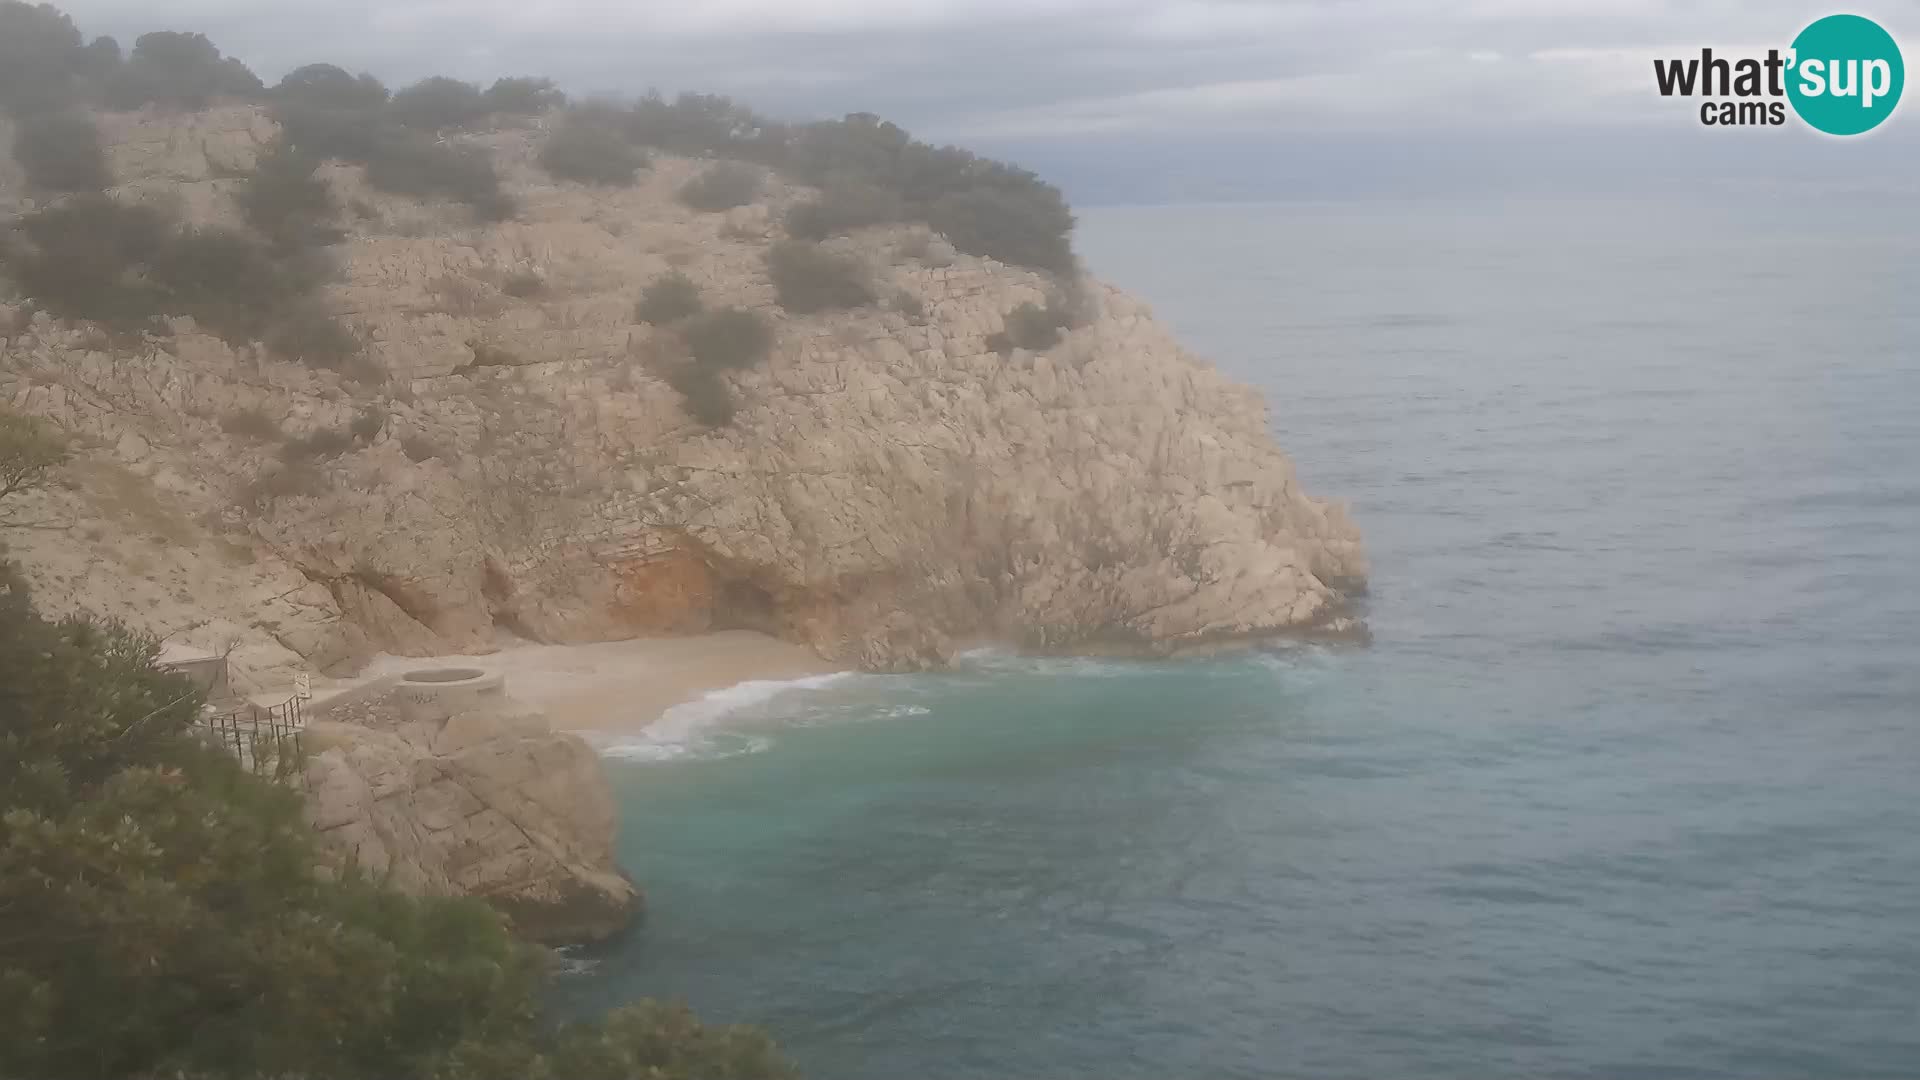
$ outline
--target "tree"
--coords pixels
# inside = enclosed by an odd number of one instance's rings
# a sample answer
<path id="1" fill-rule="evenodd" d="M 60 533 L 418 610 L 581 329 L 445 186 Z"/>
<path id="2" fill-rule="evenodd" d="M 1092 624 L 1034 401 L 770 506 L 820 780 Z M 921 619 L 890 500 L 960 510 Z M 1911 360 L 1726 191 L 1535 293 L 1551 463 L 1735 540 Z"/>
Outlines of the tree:
<path id="1" fill-rule="evenodd" d="M 498 916 L 475 900 L 407 898 L 350 875 L 333 880 L 314 871 L 325 859 L 291 789 L 257 777 L 194 732 L 200 696 L 189 680 L 154 668 L 155 642 L 118 626 L 36 615 L 17 570 L 0 563 L 0 1017 L 0 1076 L 56 1079 L 171 1076 L 208 1080 L 264 1080 L 297 1076 L 459 1080 L 778 1080 L 792 1075 L 761 1034 L 705 1027 L 681 1009 L 645 1004 L 617 1010 L 601 1022 L 548 1027 L 537 1010 L 543 959 L 508 936 Z"/>
<path id="2" fill-rule="evenodd" d="M 49 4 L 34 5 L 14 0 L 0 0 L 0 108 L 23 116 L 46 108 L 66 107 L 72 97 L 72 73 L 81 63 L 82 36 L 69 17 Z"/>
<path id="3" fill-rule="evenodd" d="M 759 316 L 741 308 L 725 308 L 708 312 L 693 319 L 684 330 L 689 350 L 696 364 L 710 370 L 747 368 L 766 358 L 773 342 L 773 332 Z"/>
<path id="4" fill-rule="evenodd" d="M 400 90 L 393 95 L 389 107 L 392 116 L 405 126 L 428 131 L 469 126 L 485 115 L 488 110 L 478 86 L 443 76 L 433 76 Z"/>
<path id="5" fill-rule="evenodd" d="M 928 207 L 925 219 L 960 251 L 986 256 L 1010 264 L 1028 266 L 1070 276 L 1076 269 L 1070 238 L 1075 219 L 1057 190 L 1036 182 L 1031 185 L 1013 184 L 981 186 L 941 197 Z"/>
<path id="6" fill-rule="evenodd" d="M 704 427 L 721 427 L 731 422 L 736 410 L 730 390 L 716 369 L 695 364 L 686 364 L 672 370 L 667 377 L 670 386 L 682 395 L 687 413 Z"/>
<path id="7" fill-rule="evenodd" d="M 144 272 L 169 239 L 168 220 L 152 205 L 122 205 L 101 194 L 84 194 L 18 219 L 16 229 L 28 243 L 9 255 L 9 270 L 20 289 L 58 317 L 90 319 L 131 328 L 159 313 L 159 291 Z"/>
<path id="8" fill-rule="evenodd" d="M 790 239 L 774 245 L 767 255 L 768 271 L 781 306 L 792 313 L 803 314 L 863 306 L 875 300 L 865 269 L 855 256 L 834 253 L 816 244 Z"/>
<path id="9" fill-rule="evenodd" d="M 717 212 L 752 203 L 758 196 L 763 184 L 763 174 L 759 168 L 740 162 L 722 162 L 712 166 L 682 186 L 679 192 L 680 200 L 692 209 L 705 212 Z"/>
<path id="10" fill-rule="evenodd" d="M 698 286 L 681 272 L 673 271 L 656 278 L 644 289 L 635 309 L 635 317 L 639 321 L 662 326 L 698 313 L 703 306 Z"/>
<path id="11" fill-rule="evenodd" d="M 534 77 L 509 77 L 497 79 L 483 95 L 486 110 L 492 112 L 523 116 L 535 116 L 565 105 L 567 98 L 551 79 Z"/>
<path id="12" fill-rule="evenodd" d="M 988 336 L 986 344 L 996 351 L 1006 354 L 1016 347 L 1043 352 L 1059 342 L 1062 331 L 1073 324 L 1073 313 L 1071 305 L 1051 302 L 1045 308 L 1028 301 L 1019 305 L 1006 315 L 1004 330 Z"/>
<path id="13" fill-rule="evenodd" d="M 203 109 L 217 97 L 255 98 L 261 94 L 264 84 L 236 58 L 225 58 L 204 34 L 157 30 L 137 38 L 132 52 L 107 91 L 109 104 L 121 108 L 135 108 L 148 103 L 189 110 Z"/>
<path id="14" fill-rule="evenodd" d="M 249 223 L 284 252 L 296 252 L 305 248 L 337 242 L 343 234 L 332 225 L 338 209 L 328 182 L 314 174 L 318 159 L 288 147 L 285 143 L 277 143 L 257 160 L 253 173 L 237 198 Z"/>
<path id="15" fill-rule="evenodd" d="M 858 228 L 901 221 L 909 216 L 903 200 L 898 193 L 859 179 L 840 179 L 827 182 L 817 199 L 792 205 L 784 219 L 789 233 L 796 238 L 819 240 L 846 233 Z"/>
<path id="16" fill-rule="evenodd" d="M 364 73 L 356 77 L 333 64 L 318 63 L 302 66 L 287 74 L 273 89 L 272 96 L 277 103 L 293 103 L 334 109 L 363 110 L 379 109 L 387 103 L 389 96 L 387 89 L 375 77 Z"/>
<path id="17" fill-rule="evenodd" d="M 538 158 L 542 168 L 556 178 L 580 183 L 616 187 L 632 186 L 637 171 L 650 163 L 646 152 L 629 144 L 618 129 L 600 121 L 596 110 L 582 110 L 574 113 L 546 138 Z"/>
<path id="18" fill-rule="evenodd" d="M 13 154 L 24 170 L 30 183 L 47 190 L 69 192 L 99 192 L 112 185 L 112 177 L 93 122 L 86 115 L 76 112 L 47 112 L 22 120 L 14 138 Z"/>
<path id="19" fill-rule="evenodd" d="M 38 418 L 0 409 L 0 503 L 9 497 L 44 487 L 49 471 L 66 462 L 70 452 L 65 437 Z M 5 522 L 6 507 L 0 504 L 0 522 Z"/>
<path id="20" fill-rule="evenodd" d="M 443 145 L 420 133 L 402 131 L 377 140 L 366 160 L 366 181 L 377 189 L 421 198 L 442 197 L 468 203 L 482 220 L 497 221 L 511 217 L 515 211 L 514 199 L 502 190 L 491 156 L 479 147 Z"/>

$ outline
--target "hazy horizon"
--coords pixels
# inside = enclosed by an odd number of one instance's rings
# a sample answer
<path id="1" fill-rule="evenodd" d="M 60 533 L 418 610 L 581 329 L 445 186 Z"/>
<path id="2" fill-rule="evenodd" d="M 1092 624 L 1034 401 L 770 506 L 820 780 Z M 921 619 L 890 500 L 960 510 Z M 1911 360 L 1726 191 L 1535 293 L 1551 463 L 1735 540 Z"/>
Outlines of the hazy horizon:
<path id="1" fill-rule="evenodd" d="M 1850 140 L 1825 138 L 1801 126 L 1726 130 L 1700 126 L 1691 103 L 1655 93 L 1650 60 L 1702 48 L 1765 51 L 1830 9 L 1776 0 L 1752 4 L 1490 0 L 1438 5 L 1389 0 L 1352 4 L 1058 0 L 1037 4 L 869 3 L 863 0 L 771 4 L 738 0 L 693 9 L 573 3 L 530 10 L 488 2 L 356 3 L 323 11 L 281 3 L 196 0 L 163 13 L 121 0 L 81 0 L 61 5 L 88 36 L 111 35 L 127 49 L 141 33 L 162 29 L 202 32 L 270 84 L 298 65 L 324 61 L 401 86 L 434 73 L 480 82 L 516 74 L 549 75 L 575 96 L 690 90 L 728 94 L 780 119 L 807 120 L 873 111 L 932 141 L 957 143 L 1031 167 L 1081 204 L 1546 193 L 1771 194 L 1856 197 L 1903 196 L 1920 161 L 1920 126 L 1899 115 L 1880 131 Z M 1920 5 L 1905 2 L 1874 13 L 1899 39 L 1920 38 Z"/>

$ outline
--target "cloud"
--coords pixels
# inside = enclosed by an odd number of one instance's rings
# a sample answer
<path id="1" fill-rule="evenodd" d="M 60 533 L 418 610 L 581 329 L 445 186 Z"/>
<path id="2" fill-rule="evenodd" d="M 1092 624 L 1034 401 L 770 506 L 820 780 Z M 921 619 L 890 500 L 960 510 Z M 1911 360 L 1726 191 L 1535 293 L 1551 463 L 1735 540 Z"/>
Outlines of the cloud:
<path id="1" fill-rule="evenodd" d="M 85 30 L 130 40 L 148 29 L 200 29 L 271 82 L 300 63 L 324 60 L 401 84 L 435 73 L 485 82 L 503 74 L 551 74 L 574 93 L 700 90 L 730 94 L 782 119 L 805 119 L 872 110 L 934 139 L 1044 142 L 1097 137 L 1168 139 L 1201 133 L 1358 134 L 1383 144 L 1492 131 L 1686 131 L 1691 116 L 1652 93 L 1651 60 L 1714 46 L 1725 51 L 1783 45 L 1811 16 L 1803 0 L 823 0 L 346 0 L 325 6 L 285 0 L 173 0 L 163 16 L 143 0 L 69 0 L 65 6 Z M 1912 48 L 1920 48 L 1920 19 L 1910 7 L 1881 21 Z"/>

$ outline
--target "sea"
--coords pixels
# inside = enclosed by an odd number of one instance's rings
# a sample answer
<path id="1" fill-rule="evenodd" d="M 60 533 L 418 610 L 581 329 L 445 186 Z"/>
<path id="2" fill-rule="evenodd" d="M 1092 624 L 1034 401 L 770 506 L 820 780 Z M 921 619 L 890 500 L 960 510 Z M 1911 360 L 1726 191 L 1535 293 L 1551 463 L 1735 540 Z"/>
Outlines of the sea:
<path id="1" fill-rule="evenodd" d="M 1347 501 L 1370 547 L 1369 646 L 1292 645 L 1182 662 L 1046 659 L 984 649 L 942 673 L 745 684 L 676 709 L 654 733 L 606 748 L 620 809 L 620 857 L 648 892 L 646 924 L 613 946 L 573 955 L 555 998 L 581 1015 L 651 995 L 688 1002 L 707 1020 L 765 1027 L 809 1077 L 830 1080 L 1120 1078 L 1912 1078 L 1920 1075 L 1920 226 L 1913 207 L 1702 200 L 1304 203 L 1095 209 L 1083 213 L 1078 245 L 1093 272 L 1142 296 L 1193 350 L 1266 392 L 1273 430 L 1310 492 Z"/>

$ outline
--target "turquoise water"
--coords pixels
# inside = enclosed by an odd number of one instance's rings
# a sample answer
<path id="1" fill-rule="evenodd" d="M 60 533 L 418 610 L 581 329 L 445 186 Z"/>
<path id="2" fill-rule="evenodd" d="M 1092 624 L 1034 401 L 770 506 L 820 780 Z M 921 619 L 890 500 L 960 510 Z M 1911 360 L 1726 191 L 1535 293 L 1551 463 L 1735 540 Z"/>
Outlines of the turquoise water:
<path id="1" fill-rule="evenodd" d="M 1864 213 L 1806 225 L 1768 208 L 1377 206 L 1134 209 L 1087 212 L 1081 244 L 1094 270 L 1145 295 L 1195 348 L 1268 391 L 1276 431 L 1312 490 L 1349 499 L 1374 555 L 1370 648 L 1289 648 L 1191 663 L 1139 664 L 972 654 L 951 673 L 751 687 L 679 711 L 661 734 L 607 759 L 623 810 L 622 858 L 650 891 L 651 922 L 564 982 L 563 1005 L 588 1010 L 646 994 L 680 997 L 713 1018 L 764 1024 L 814 1077 L 1908 1077 L 1920 1074 L 1920 388 L 1920 229 Z"/>

